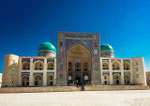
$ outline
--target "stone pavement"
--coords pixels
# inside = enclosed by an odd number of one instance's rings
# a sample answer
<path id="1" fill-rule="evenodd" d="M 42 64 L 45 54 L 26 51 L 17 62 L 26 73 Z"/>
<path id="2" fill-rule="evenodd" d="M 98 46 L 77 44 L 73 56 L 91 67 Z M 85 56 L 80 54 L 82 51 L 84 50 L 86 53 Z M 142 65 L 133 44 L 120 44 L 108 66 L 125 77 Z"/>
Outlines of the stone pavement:
<path id="1" fill-rule="evenodd" d="M 87 91 L 69 92 L 57 92 L 39 93 L 1 93 L 0 96 L 0 106 L 150 106 L 150 90 L 130 90 L 126 91 Z"/>

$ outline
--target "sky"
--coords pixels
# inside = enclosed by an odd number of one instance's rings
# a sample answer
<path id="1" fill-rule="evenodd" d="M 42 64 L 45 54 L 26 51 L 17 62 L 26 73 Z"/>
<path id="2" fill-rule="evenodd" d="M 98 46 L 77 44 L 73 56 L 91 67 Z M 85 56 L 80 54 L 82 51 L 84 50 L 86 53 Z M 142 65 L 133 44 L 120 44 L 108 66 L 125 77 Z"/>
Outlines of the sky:
<path id="1" fill-rule="evenodd" d="M 37 56 L 38 46 L 43 42 L 48 41 L 56 46 L 56 31 L 74 32 L 78 32 L 99 33 L 100 35 L 100 44 L 107 43 L 111 45 L 114 49 L 115 53 L 115 57 L 127 58 L 140 57 L 144 57 L 146 70 L 150 71 L 150 0 L 0 0 L 0 71 L 1 73 L 3 68 L 4 54 L 15 54 L 21 56 Z"/>

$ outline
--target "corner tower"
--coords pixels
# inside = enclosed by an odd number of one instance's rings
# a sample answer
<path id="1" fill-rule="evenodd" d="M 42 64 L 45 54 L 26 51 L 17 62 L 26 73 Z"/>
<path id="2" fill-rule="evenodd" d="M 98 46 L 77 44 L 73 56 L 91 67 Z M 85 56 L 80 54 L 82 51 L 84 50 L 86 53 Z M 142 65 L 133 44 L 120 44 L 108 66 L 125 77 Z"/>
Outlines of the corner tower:
<path id="1" fill-rule="evenodd" d="M 3 68 L 2 83 L 2 87 L 13 87 L 18 86 L 18 81 L 19 71 L 18 67 L 19 63 L 19 56 L 11 54 L 6 54 L 8 55 L 5 55 Z"/>

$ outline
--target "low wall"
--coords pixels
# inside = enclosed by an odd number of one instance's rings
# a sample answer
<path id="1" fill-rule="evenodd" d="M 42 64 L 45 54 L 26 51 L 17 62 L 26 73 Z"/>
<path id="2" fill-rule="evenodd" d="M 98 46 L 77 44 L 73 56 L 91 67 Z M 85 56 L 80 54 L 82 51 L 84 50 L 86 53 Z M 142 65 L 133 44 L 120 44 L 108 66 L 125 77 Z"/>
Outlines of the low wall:
<path id="1" fill-rule="evenodd" d="M 81 90 L 80 86 L 78 89 L 76 86 L 54 86 L 52 87 L 14 87 L 0 88 L 0 93 L 30 93 L 45 92 L 68 92 L 75 91 L 79 91 Z M 84 89 L 86 91 L 105 91 L 120 90 L 145 90 L 149 89 L 149 86 L 85 86 Z"/>
<path id="2" fill-rule="evenodd" d="M 118 90 L 145 90 L 149 89 L 149 86 L 138 86 L 134 85 L 136 86 L 85 86 L 84 90 L 85 88 L 85 91 L 105 91 Z"/>
<path id="3" fill-rule="evenodd" d="M 53 86 L 55 87 L 14 87 L 0 88 L 0 93 L 28 93 L 43 92 L 63 92 L 74 91 L 78 91 L 81 89 L 76 87 L 77 86 L 55 86 L 57 87 Z"/>

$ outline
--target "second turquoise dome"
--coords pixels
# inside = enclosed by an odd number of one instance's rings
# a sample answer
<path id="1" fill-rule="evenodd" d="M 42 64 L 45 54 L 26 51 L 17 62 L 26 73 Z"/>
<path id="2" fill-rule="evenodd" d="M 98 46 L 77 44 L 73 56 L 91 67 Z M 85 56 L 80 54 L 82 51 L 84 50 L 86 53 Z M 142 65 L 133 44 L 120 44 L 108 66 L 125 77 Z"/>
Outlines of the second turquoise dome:
<path id="1" fill-rule="evenodd" d="M 42 42 L 38 48 L 38 51 L 43 50 L 48 50 L 52 51 L 56 53 L 56 49 L 54 45 L 49 42 L 43 42 L 43 44 Z"/>
<path id="2" fill-rule="evenodd" d="M 103 51 L 114 51 L 111 45 L 104 43 L 106 44 L 101 45 L 100 50 Z"/>

